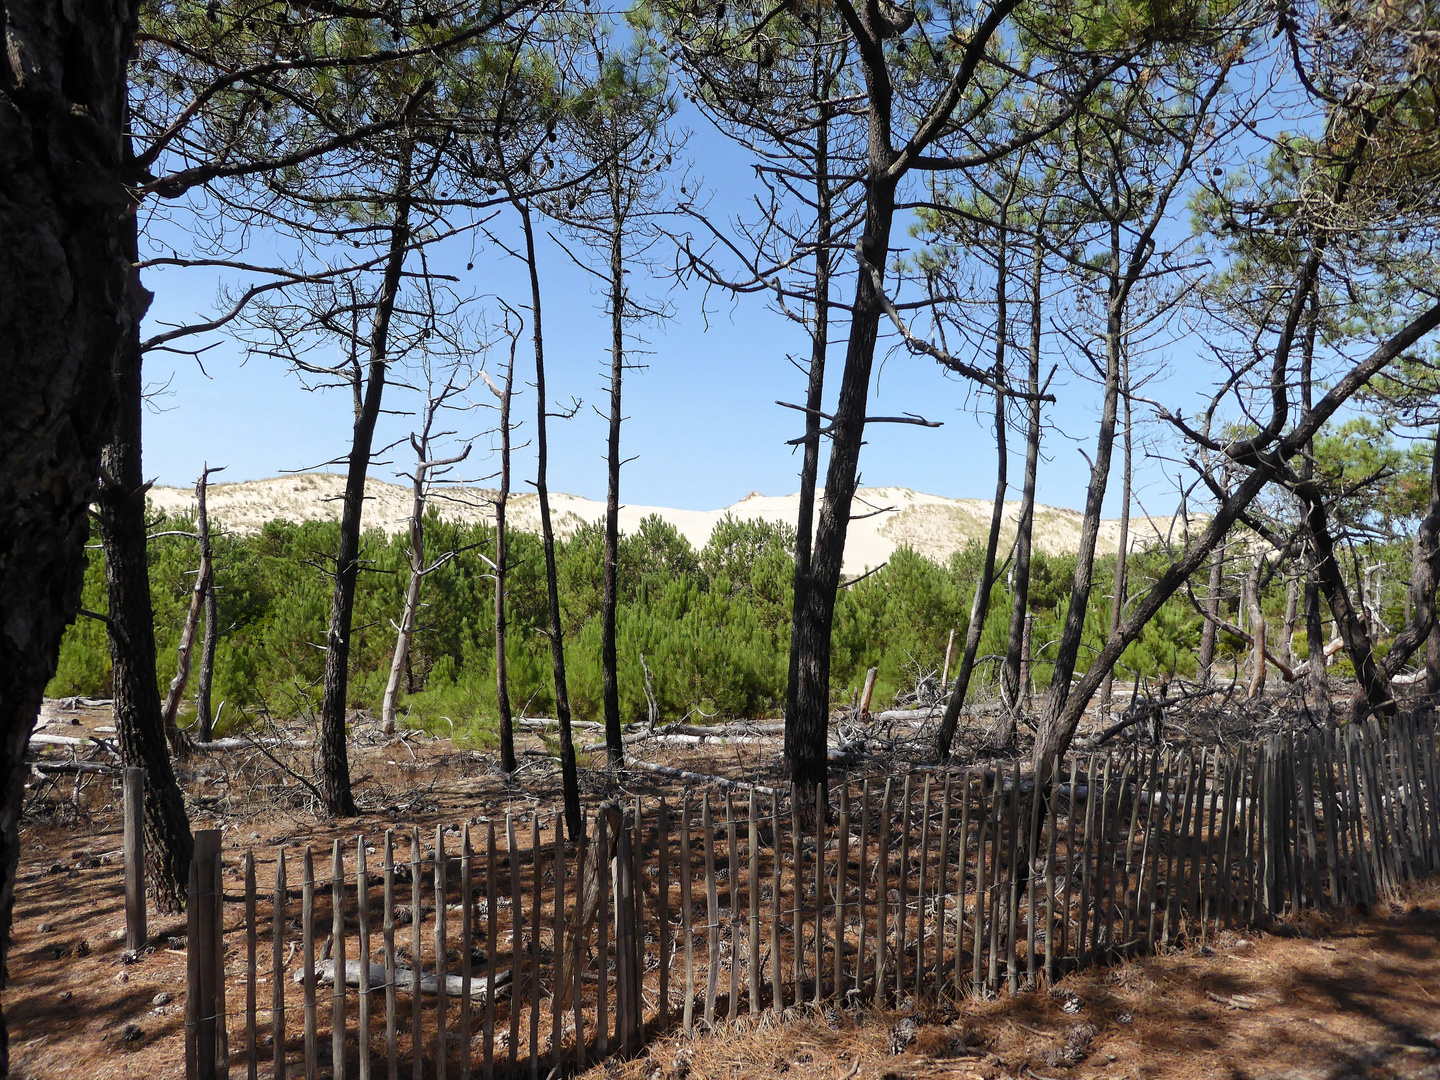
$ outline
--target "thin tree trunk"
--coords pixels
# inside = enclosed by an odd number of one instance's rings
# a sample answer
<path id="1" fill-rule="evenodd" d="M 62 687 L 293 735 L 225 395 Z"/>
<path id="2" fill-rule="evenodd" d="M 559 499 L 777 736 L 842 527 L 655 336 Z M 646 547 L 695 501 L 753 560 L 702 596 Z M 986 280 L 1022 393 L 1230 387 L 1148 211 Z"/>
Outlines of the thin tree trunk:
<path id="1" fill-rule="evenodd" d="M 1076 567 L 1069 607 L 1058 645 L 1051 683 L 1041 718 L 1041 730 L 1056 727 L 1065 709 L 1080 648 L 1093 580 L 1093 568 L 1104 497 L 1107 489 L 1117 421 L 1125 295 L 1119 274 L 1121 253 L 1119 226 L 1111 225 L 1111 268 L 1107 307 L 1105 380 L 1102 412 L 1094 462 L 1091 470 L 1076 560 Z M 1041 737 L 1037 746 L 1047 741 Z"/>
<path id="2" fill-rule="evenodd" d="M 528 205 L 517 201 L 526 244 L 526 257 L 531 293 L 537 400 L 537 424 L 536 431 L 537 477 L 535 484 L 538 498 L 545 563 L 549 624 L 548 635 L 551 648 L 556 714 L 560 731 L 562 783 L 567 835 L 573 841 L 579 841 L 586 835 L 578 785 L 578 772 L 572 732 L 563 643 L 563 629 L 558 590 L 554 532 L 551 515 L 547 482 L 548 455 L 547 434 L 548 403 L 545 374 L 541 298 L 532 221 Z"/>
<path id="3" fill-rule="evenodd" d="M 335 576 L 328 633 L 321 712 L 319 720 L 320 784 L 328 814 L 345 818 L 356 814 L 349 773 L 346 725 L 349 653 L 355 591 L 359 570 L 359 550 L 366 476 L 371 456 L 374 431 L 379 414 L 389 361 L 389 330 L 410 242 L 410 178 L 413 147 L 404 148 L 395 190 L 395 217 L 390 229 L 390 242 L 381 288 L 374 310 L 363 390 L 359 370 L 354 373 L 354 423 L 334 570 Z"/>
<path id="4" fill-rule="evenodd" d="M 190 674 L 194 637 L 212 587 L 212 571 L 210 547 L 208 540 L 208 516 L 206 508 L 206 490 L 210 469 L 202 464 L 202 475 L 196 484 L 197 506 L 197 526 L 200 548 L 200 557 L 195 582 L 177 650 L 177 670 L 169 686 L 162 710 L 162 721 L 171 752 L 178 757 L 187 750 L 184 737 L 177 726 L 178 709 Z M 212 737 L 208 721 L 202 725 L 197 722 L 197 733 L 201 742 L 209 742 Z"/>
<path id="5" fill-rule="evenodd" d="M 1018 709 L 1024 696 L 1021 674 L 1032 560 L 1034 509 L 1041 439 L 1040 362 L 1042 335 L 1044 251 L 1038 240 L 1034 245 L 1031 277 L 1028 391 L 1030 395 L 1025 470 L 1016 539 L 1013 598 L 1005 662 L 1002 671 L 1002 684 L 1007 704 L 1012 712 Z"/>
<path id="6" fill-rule="evenodd" d="M 1367 710 L 1381 717 L 1393 715 L 1395 708 L 1388 677 L 1376 660 L 1370 635 L 1351 602 L 1335 553 L 1322 494 L 1314 482 L 1301 481 L 1292 485 L 1305 510 L 1307 531 L 1314 546 L 1316 570 L 1320 587 L 1335 618 L 1336 627 L 1354 667 L 1362 691 L 1354 718 L 1358 719 Z"/>
<path id="7" fill-rule="evenodd" d="M 1130 507 L 1132 496 L 1133 463 L 1132 454 L 1132 405 L 1130 397 L 1130 377 L 1128 357 L 1122 348 L 1121 357 L 1121 396 L 1123 411 L 1122 456 L 1122 500 L 1116 560 L 1114 589 L 1107 638 L 1114 635 L 1120 623 L 1126 599 L 1129 541 Z M 1108 717 L 1111 711 L 1113 688 L 1113 670 L 1102 682 L 1100 692 L 1101 711 Z"/>
<path id="8" fill-rule="evenodd" d="M 614 163 L 615 173 L 611 175 L 612 195 L 616 211 L 611 221 L 610 256 L 611 361 L 609 382 L 610 402 L 607 448 L 607 489 L 603 565 L 603 585 L 601 613 L 602 693 L 608 768 L 613 772 L 623 769 L 624 759 L 618 689 L 618 662 L 616 640 L 620 456 L 620 439 L 622 419 L 622 383 L 624 367 L 624 322 L 625 296 L 623 247 L 624 221 L 619 211 L 618 163 Z"/>
<path id="9" fill-rule="evenodd" d="M 1247 698 L 1251 700 L 1263 697 L 1266 681 L 1267 666 L 1265 652 L 1267 625 L 1261 601 L 1261 581 L 1265 566 L 1265 557 L 1262 553 L 1254 559 L 1245 584 L 1244 595 L 1249 614 L 1250 632 L 1252 639 L 1252 674 L 1247 690 Z"/>
<path id="10" fill-rule="evenodd" d="M 126 212 L 125 75 L 136 23 L 136 8 L 125 2 L 66 5 L 50 0 L 6 0 L 4 16 L 12 41 L 24 43 L 1 58 L 4 108 L 0 108 L 0 340 L 8 351 L 0 407 L 0 590 L 0 785 L 0 987 L 7 972 L 29 736 L 57 662 L 62 635 L 79 607 L 86 563 L 84 552 L 101 451 L 113 430 L 116 402 L 112 363 L 122 341 L 130 338 L 149 298 L 139 284 L 124 233 L 134 236 L 134 220 L 121 221 Z M 0 1017 L 0 1075 L 9 1075 L 8 1033 Z"/>
<path id="11" fill-rule="evenodd" d="M 387 735 L 394 734 L 397 724 L 397 704 L 400 681 L 407 668 L 425 562 L 424 516 L 427 475 L 428 432 L 420 439 L 415 472 L 412 478 L 412 506 L 408 523 L 410 546 L 410 573 L 389 674 L 382 701 L 382 732 Z"/>
<path id="12" fill-rule="evenodd" d="M 215 720 L 212 710 L 212 694 L 215 654 L 219 634 L 218 623 L 218 609 L 212 541 L 205 495 L 208 485 L 208 473 L 220 470 L 204 468 L 197 496 L 198 507 L 197 522 L 200 538 L 202 561 L 208 568 L 207 581 L 204 599 L 204 634 L 201 650 L 201 660 L 197 678 L 197 730 L 200 741 L 207 742 L 213 739 Z"/>
<path id="13" fill-rule="evenodd" d="M 842 382 L 831 428 L 831 448 L 811 567 L 811 582 L 791 629 L 796 651 L 794 708 L 786 714 L 784 753 L 790 779 L 800 787 L 806 805 L 814 805 L 813 793 L 827 784 L 827 749 L 830 694 L 829 676 L 832 624 L 864 430 L 869 386 L 882 307 L 879 299 L 894 214 L 895 180 L 884 173 L 892 152 L 872 125 L 864 234 L 857 249 L 866 264 L 858 275 Z"/>
<path id="14" fill-rule="evenodd" d="M 1296 662 L 1294 648 L 1294 637 L 1299 613 L 1298 609 L 1299 589 L 1297 580 L 1291 573 L 1287 578 L 1285 615 L 1283 632 L 1284 636 L 1284 651 L 1286 663 L 1293 669 Z"/>
<path id="15" fill-rule="evenodd" d="M 817 122 L 815 164 L 816 218 L 814 314 L 810 328 L 811 348 L 807 382 L 804 442 L 798 499 L 797 525 L 786 702 L 786 717 L 795 715 L 803 637 L 797 630 L 807 608 L 812 579 L 812 548 L 814 537 L 814 507 L 819 463 L 821 418 L 829 324 L 831 267 L 832 209 L 828 164 L 829 106 L 821 103 Z"/>
<path id="16" fill-rule="evenodd" d="M 937 758 L 942 761 L 948 758 L 974 667 L 984 623 L 987 615 L 1008 484 L 1008 461 L 1006 400 L 1000 388 L 1005 383 L 1005 356 L 1008 333 L 1007 306 L 1007 231 L 1006 208 L 1002 206 L 997 230 L 996 327 L 994 374 L 996 383 L 994 417 L 997 458 L 997 477 L 985 554 L 972 601 L 961 664 L 943 716 L 937 739 Z M 1013 714 L 1007 726 L 1003 717 L 996 742 L 1005 749 L 1014 736 Z M 1010 741 L 1001 741 L 1007 734 Z"/>
<path id="17" fill-rule="evenodd" d="M 508 684 L 507 621 L 508 540 L 506 516 L 511 484 L 511 439 L 510 416 L 513 388 L 515 354 L 513 341 L 503 387 L 499 396 L 499 421 L 501 441 L 501 465 L 498 491 L 494 502 L 496 519 L 495 612 L 496 683 L 502 771 L 513 777 L 517 768 L 512 710 Z"/>
<path id="18" fill-rule="evenodd" d="M 120 405 L 113 436 L 101 455 L 101 485 L 96 501 L 96 520 L 105 553 L 114 716 L 124 764 L 145 769 L 146 858 L 157 904 L 164 911 L 183 910 L 194 843 L 182 794 L 176 781 L 164 729 L 158 684 L 148 563 L 145 496 L 149 486 L 142 480 L 141 443 L 143 394 L 138 312 L 128 335 L 115 355 L 114 377 Z M 127 218 L 133 229 L 126 238 L 134 252 L 133 218 Z"/>
<path id="19" fill-rule="evenodd" d="M 1222 597 L 1224 565 L 1226 556 L 1226 545 L 1222 542 L 1211 555 L 1205 603 L 1206 617 L 1202 630 L 1197 666 L 1197 680 L 1203 685 L 1209 685 L 1212 678 L 1212 669 L 1218 632 L 1218 622 Z"/>

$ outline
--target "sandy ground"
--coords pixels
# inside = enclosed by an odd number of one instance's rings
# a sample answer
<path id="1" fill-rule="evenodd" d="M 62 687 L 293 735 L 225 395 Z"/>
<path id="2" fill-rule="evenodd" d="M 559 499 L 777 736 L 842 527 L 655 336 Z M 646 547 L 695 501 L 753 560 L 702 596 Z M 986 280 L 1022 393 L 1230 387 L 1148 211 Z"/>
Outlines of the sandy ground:
<path id="1" fill-rule="evenodd" d="M 1417 887 L 1401 902 L 1343 919 L 1307 918 L 1299 929 L 1219 934 L 1207 942 L 1065 977 L 1053 990 L 894 1011 L 806 1008 L 727 1026 L 705 1039 L 661 1032 L 635 1062 L 609 1061 L 586 1074 L 652 1080 L 706 1078 L 816 1080 L 958 1077 L 1248 1078 L 1252 1080 L 1440 1079 L 1440 885 Z M 3 1008 L 11 1029 L 13 1075 L 31 1080 L 183 1076 L 184 918 L 150 914 L 151 947 L 136 957 L 124 953 L 123 877 L 117 791 L 109 778 L 90 778 L 77 792 L 67 776 L 35 797 L 23 829 L 13 946 Z M 239 851 L 309 843 L 324 851 L 332 839 L 399 825 L 481 820 L 508 810 L 552 816 L 559 799 L 551 775 L 537 768 L 510 788 L 492 771 L 490 755 L 422 737 L 405 750 L 375 741 L 357 744 L 354 761 L 364 815 L 336 827 L 291 802 L 252 803 L 259 776 L 237 756 L 201 760 L 184 773 L 194 828 L 222 827 L 231 890 L 238 887 Z M 744 747 L 676 752 L 674 764 L 718 773 L 765 773 Z M 61 711 L 46 730 L 105 735 L 106 710 Z M 627 790 L 632 795 L 676 794 L 667 781 L 641 777 Z M 227 936 L 233 956 L 241 946 L 238 924 Z M 243 1000 L 239 982 L 231 978 L 231 1008 Z M 243 1043 L 232 1025 L 232 1048 Z"/>
<path id="2" fill-rule="evenodd" d="M 903 544 L 942 563 L 972 540 L 981 540 L 988 532 L 992 504 L 984 500 L 944 498 L 895 487 L 859 489 L 855 514 L 885 511 L 851 522 L 843 566 L 847 575 L 882 564 Z M 336 474 L 308 473 L 264 480 L 213 484 L 206 499 L 211 517 L 238 532 L 252 532 L 274 519 L 298 521 L 338 519 L 344 478 Z M 798 515 L 798 495 L 768 496 L 755 492 L 729 507 L 713 510 L 687 510 L 628 504 L 620 512 L 620 530 L 633 533 L 644 518 L 655 513 L 675 526 L 699 550 L 724 515 L 792 524 Z M 412 496 L 410 488 L 373 479 L 367 481 L 366 528 L 401 531 L 410 511 Z M 1049 555 L 1076 551 L 1082 517 L 1077 511 L 1036 506 L 1035 544 Z M 455 489 L 434 504 L 445 519 L 463 521 L 490 520 L 493 513 L 485 489 Z M 566 535 L 583 523 L 604 517 L 604 503 L 556 492 L 550 497 L 557 530 Z M 1137 515 L 1130 528 L 1132 549 L 1181 537 L 1181 522 Z M 508 518 L 513 527 L 533 532 L 539 531 L 538 498 L 521 492 L 511 497 Z M 190 513 L 194 502 L 193 490 L 158 486 L 149 493 L 155 507 L 173 513 Z M 1102 551 L 1115 549 L 1119 538 L 1119 520 L 1102 521 L 1099 542 Z M 1018 500 L 1006 503 L 1002 547 L 1011 541 L 1019 511 Z"/>

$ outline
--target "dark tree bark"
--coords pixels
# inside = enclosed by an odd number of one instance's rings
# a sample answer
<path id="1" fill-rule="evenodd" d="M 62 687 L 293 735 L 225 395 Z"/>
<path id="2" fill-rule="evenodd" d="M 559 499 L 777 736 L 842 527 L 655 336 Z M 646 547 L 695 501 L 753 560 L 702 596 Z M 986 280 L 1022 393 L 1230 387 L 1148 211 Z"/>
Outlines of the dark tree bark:
<path id="1" fill-rule="evenodd" d="M 204 601 L 204 632 L 199 670 L 197 674 L 197 728 L 199 741 L 209 741 L 213 737 L 215 718 L 212 712 L 212 692 L 215 652 L 218 639 L 218 607 L 216 591 L 212 541 L 206 504 L 206 489 L 208 485 L 208 473 L 214 470 L 206 468 L 197 491 L 198 512 L 197 522 L 200 538 L 202 562 L 208 569 Z"/>
<path id="2" fill-rule="evenodd" d="M 499 391 L 499 426 L 501 441 L 501 465 L 498 491 L 495 499 L 496 539 L 495 639 L 497 704 L 500 733 L 501 769 L 510 777 L 517 771 L 512 710 L 508 682 L 507 636 L 508 629 L 507 610 L 508 540 L 506 516 L 511 484 L 511 431 L 510 420 L 514 375 L 514 345 L 513 340 L 503 386 Z"/>
<path id="3" fill-rule="evenodd" d="M 172 767 L 156 673 L 156 653 L 148 568 L 146 498 L 149 485 L 144 482 L 141 457 L 143 394 L 139 322 L 150 297 L 137 287 L 129 293 L 133 310 L 129 329 L 114 357 L 113 371 L 118 403 L 114 432 L 101 457 L 101 482 L 95 502 L 96 523 L 104 551 L 109 614 L 107 623 L 112 664 L 113 708 L 123 762 L 145 770 L 145 817 L 147 870 L 159 908 L 167 912 L 184 909 L 193 844 L 187 811 Z M 134 217 L 126 216 L 128 251 L 135 252 Z"/>
<path id="4" fill-rule="evenodd" d="M 1313 550 L 1315 568 L 1320 588 L 1333 614 L 1338 632 L 1354 667 L 1363 697 L 1359 712 L 1372 711 L 1379 717 L 1394 715 L 1395 706 L 1388 678 L 1374 656 L 1371 638 L 1363 620 L 1352 604 L 1335 552 L 1322 492 L 1315 481 L 1298 481 L 1291 485 L 1304 506 L 1307 533 Z"/>
<path id="5" fill-rule="evenodd" d="M 537 455 L 537 477 L 535 484 L 540 509 L 542 544 L 544 550 L 549 621 L 548 636 L 551 648 L 556 714 L 560 732 L 562 781 L 567 836 L 573 841 L 583 840 L 585 829 L 578 784 L 578 772 L 572 732 L 563 643 L 563 628 L 559 596 L 554 534 L 547 485 L 548 451 L 547 437 L 548 403 L 545 374 L 541 293 L 534 243 L 534 230 L 529 207 L 512 196 L 520 214 L 526 246 L 526 257 L 531 294 L 537 401 L 536 449 Z"/>
<path id="6" fill-rule="evenodd" d="M 1123 409 L 1121 483 L 1121 514 L 1116 556 L 1115 581 L 1107 636 L 1116 632 L 1122 615 L 1126 598 L 1130 517 L 1133 471 L 1132 408 L 1128 359 L 1122 348 L 1121 363 L 1121 400 Z M 1113 681 L 1113 671 L 1102 682 L 1100 692 L 1101 710 L 1107 717 L 1111 713 Z"/>
<path id="7" fill-rule="evenodd" d="M 602 692 L 607 762 L 610 771 L 623 769 L 624 758 L 618 689 L 618 662 L 616 640 L 618 553 L 618 527 L 620 467 L 620 440 L 622 420 L 622 384 L 625 362 L 624 323 L 626 299 L 623 247 L 625 220 L 620 211 L 619 164 L 616 160 L 611 178 L 614 215 L 610 221 L 609 252 L 609 300 L 612 336 L 609 381 L 609 406 L 607 448 L 607 491 L 603 554 L 603 585 L 601 611 Z"/>
<path id="8" fill-rule="evenodd" d="M 806 608 L 812 580 L 812 561 L 814 533 L 814 508 L 820 448 L 825 366 L 829 341 L 830 287 L 832 272 L 833 205 L 829 169 L 829 104 L 823 101 L 818 107 L 815 149 L 816 235 L 814 257 L 814 312 L 810 329 L 811 351 L 807 379 L 805 430 L 799 488 L 788 673 L 786 697 L 786 716 L 795 714 L 802 638 L 795 630 Z"/>
<path id="9" fill-rule="evenodd" d="M 1277 433 L 1245 448 L 1244 459 L 1251 469 L 1234 491 L 1223 497 L 1206 529 L 1131 608 L 1116 635 L 1110 638 L 1075 687 L 1055 723 L 1042 725 L 1033 752 L 1037 785 L 1049 784 L 1056 764 L 1067 750 L 1090 699 L 1104 676 L 1168 599 L 1181 589 L 1209 556 L 1267 484 L 1275 481 L 1320 429 L 1369 380 L 1440 325 L 1440 303 L 1419 314 L 1336 381 L 1319 404 L 1302 417 L 1291 432 L 1282 438 Z"/>
<path id="10" fill-rule="evenodd" d="M 1005 383 L 1005 357 L 1008 333 L 1007 303 L 1008 267 L 1008 227 L 1005 209 L 1002 205 L 997 231 L 996 262 L 996 327 L 994 373 L 996 387 L 994 413 L 997 477 L 985 553 L 972 601 L 961 663 L 943 715 L 937 738 L 937 758 L 942 761 L 948 758 L 974 667 L 994 581 L 996 556 L 1003 521 L 1008 469 L 1006 396 L 999 388 Z M 1012 740 L 1014 718 L 1007 730 Z M 1001 736 L 1007 731 L 1002 719 Z"/>
<path id="11" fill-rule="evenodd" d="M 0 986 L 7 970 L 28 742 L 46 685 L 54 673 L 62 634 L 80 604 L 90 504 L 95 496 L 100 455 L 116 421 L 112 363 L 140 304 L 126 302 L 127 289 L 139 292 L 121 223 L 128 209 L 125 191 L 125 70 L 136 24 L 136 8 L 124 0 L 71 6 L 48 0 L 0 0 L 8 48 L 0 57 L 0 342 L 4 342 L 5 391 L 0 398 L 0 734 Z M 9 1073 L 8 1035 L 0 1022 L 0 1076 Z"/>
<path id="12" fill-rule="evenodd" d="M 412 147 L 402 152 L 395 190 L 394 213 L 384 274 L 372 316 L 367 365 L 362 384 L 358 369 L 354 375 L 354 419 L 336 556 L 323 685 L 323 697 L 319 721 L 320 785 L 328 813 L 343 818 L 357 814 L 349 773 L 346 724 L 349 652 L 354 600 L 359 570 L 359 550 L 366 477 L 389 364 L 389 329 L 410 244 L 411 179 L 410 174 Z"/>
<path id="13" fill-rule="evenodd" d="M 1032 560 L 1034 511 L 1041 437 L 1040 362 L 1042 331 L 1044 250 L 1038 240 L 1033 247 L 1031 273 L 1029 363 L 1027 388 L 1029 395 L 1025 470 L 1017 529 L 1015 553 L 1013 599 L 1005 661 L 1002 670 L 1002 690 L 1010 715 L 1001 738 L 1014 739 L 1014 713 L 1020 708 L 1024 695 L 1021 674 Z"/>

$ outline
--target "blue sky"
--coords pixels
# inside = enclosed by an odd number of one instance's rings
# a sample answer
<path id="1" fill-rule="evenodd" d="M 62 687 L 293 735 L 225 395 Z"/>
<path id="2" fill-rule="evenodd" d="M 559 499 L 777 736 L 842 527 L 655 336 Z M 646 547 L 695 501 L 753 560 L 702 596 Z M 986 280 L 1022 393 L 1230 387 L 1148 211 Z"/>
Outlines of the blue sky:
<path id="1" fill-rule="evenodd" d="M 649 368 L 626 375 L 624 455 L 637 457 L 622 472 L 622 496 L 626 502 L 702 510 L 727 505 L 754 491 L 775 495 L 796 491 L 799 458 L 784 441 L 800 433 L 799 415 L 773 402 L 803 400 L 803 377 L 785 358 L 809 349 L 796 328 L 755 295 L 732 302 L 713 292 L 703 313 L 700 294 L 652 278 L 649 291 L 668 300 L 675 317 L 641 331 L 646 342 L 632 354 Z M 147 361 L 146 384 L 166 387 L 145 418 L 145 472 L 161 484 L 190 485 L 205 462 L 229 466 L 221 480 L 255 479 L 315 466 L 341 453 L 348 444 L 351 419 L 348 394 L 307 392 L 275 360 L 245 359 L 238 345 L 220 335 L 204 359 L 208 379 L 192 359 L 157 354 Z M 953 497 L 989 498 L 993 494 L 995 461 L 988 401 L 974 396 L 930 361 L 901 351 L 877 360 L 871 411 L 888 415 L 910 410 L 944 423 L 938 430 L 894 425 L 871 426 L 861 464 L 863 484 L 896 485 Z M 551 400 L 582 399 L 586 404 L 573 421 L 551 424 L 551 489 L 603 499 L 605 424 L 590 406 L 605 407 L 609 330 L 599 285 L 546 237 L 541 249 Z M 1047 363 L 1061 362 L 1039 481 L 1039 500 L 1062 507 L 1081 508 L 1089 469 L 1081 450 L 1092 453 L 1099 402 L 1095 387 L 1069 372 L 1053 343 Z M 686 151 L 693 173 L 703 176 L 714 213 L 732 212 L 744 201 L 753 174 L 745 154 L 696 116 L 683 116 L 694 132 Z M 522 265 L 493 248 L 471 253 L 467 240 L 443 257 L 490 313 L 498 313 L 497 294 L 519 307 L 529 304 Z M 155 296 L 150 323 L 187 321 L 212 310 L 217 280 L 196 272 L 166 271 L 145 277 Z M 1184 343 L 1149 361 L 1163 366 L 1162 378 L 1147 391 L 1194 412 L 1194 384 L 1204 369 Z M 1169 512 L 1177 504 L 1173 486 L 1154 462 L 1137 461 L 1137 498 L 1150 512 Z M 403 437 L 413 424 L 408 417 L 386 416 L 376 445 Z M 830 356 L 830 400 L 838 387 L 845 346 L 842 326 Z M 488 437 L 480 438 L 468 475 L 489 473 Z M 406 466 L 407 448 L 373 473 L 388 480 Z M 264 262 L 268 238 L 253 233 L 247 257 Z M 517 483 L 533 475 L 533 457 L 522 451 L 516 462 Z M 528 387 L 515 412 L 533 418 L 533 392 Z M 1107 513 L 1118 513 L 1118 468 L 1107 501 Z M 1021 477 L 1023 457 L 1011 460 L 1012 494 Z M 528 351 L 522 349 L 518 367 L 531 373 Z M 394 395 L 386 404 L 405 407 L 404 395 Z M 1137 422 L 1137 438 L 1154 427 Z M 515 438 L 529 438 L 529 422 Z"/>

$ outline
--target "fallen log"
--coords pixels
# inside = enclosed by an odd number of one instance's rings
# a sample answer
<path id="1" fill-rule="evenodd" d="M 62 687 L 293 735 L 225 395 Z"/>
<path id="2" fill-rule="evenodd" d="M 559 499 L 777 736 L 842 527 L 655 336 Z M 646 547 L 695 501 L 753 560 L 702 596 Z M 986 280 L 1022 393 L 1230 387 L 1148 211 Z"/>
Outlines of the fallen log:
<path id="1" fill-rule="evenodd" d="M 192 750 L 199 751 L 229 751 L 263 747 L 300 748 L 307 748 L 311 746 L 311 741 L 307 739 L 297 739 L 293 740 L 274 737 L 253 738 L 233 737 L 203 742 L 193 743 Z"/>
<path id="2" fill-rule="evenodd" d="M 626 768 L 636 768 L 656 774 L 693 783 L 713 785 L 725 790 L 752 791 L 771 797 L 780 793 L 776 789 L 762 785 L 733 780 L 709 774 L 704 774 L 665 765 L 634 759 L 626 762 Z"/>
<path id="3" fill-rule="evenodd" d="M 399 991 L 415 992 L 416 980 L 412 969 L 397 966 L 394 970 L 394 986 Z M 372 993 L 383 991 L 387 982 L 384 964 L 370 963 L 369 968 L 369 985 Z M 317 985 L 333 985 L 335 978 L 335 962 L 330 958 L 318 962 L 316 968 Z M 422 972 L 419 979 L 418 993 L 435 996 L 440 989 L 436 974 Z M 344 977 L 346 986 L 359 987 L 361 968 L 359 960 L 345 962 Z M 446 975 L 445 980 L 445 992 L 447 996 L 460 996 L 462 988 L 462 978 L 456 975 Z M 488 990 L 487 979 L 472 979 L 471 1000 L 485 1000 Z M 511 968 L 497 973 L 495 983 L 497 991 L 509 985 L 512 975 Z M 303 985 L 305 972 L 301 970 L 294 973 L 293 982 Z"/>

